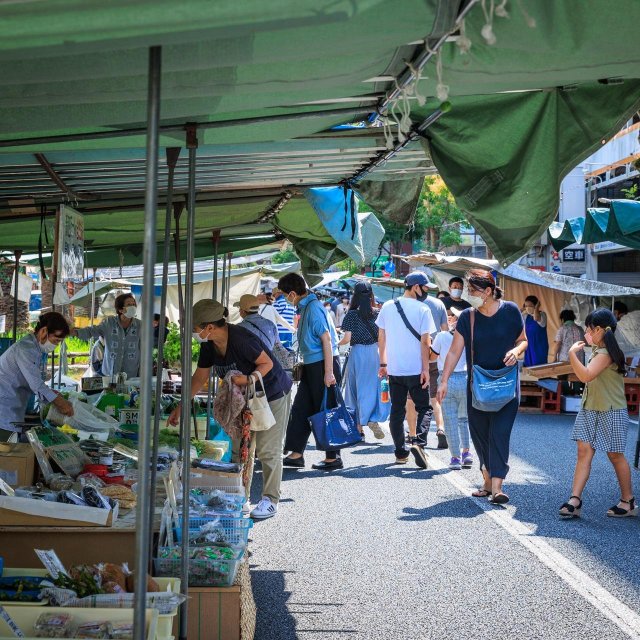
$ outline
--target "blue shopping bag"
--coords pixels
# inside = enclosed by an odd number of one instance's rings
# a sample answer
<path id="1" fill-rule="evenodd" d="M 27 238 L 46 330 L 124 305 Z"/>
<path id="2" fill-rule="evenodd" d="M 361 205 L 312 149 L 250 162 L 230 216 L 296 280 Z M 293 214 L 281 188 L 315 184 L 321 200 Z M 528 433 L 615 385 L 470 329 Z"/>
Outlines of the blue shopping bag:
<path id="1" fill-rule="evenodd" d="M 361 440 L 361 436 L 358 430 L 353 417 L 347 408 L 339 388 L 336 384 L 333 388 L 336 399 L 336 406 L 332 408 L 327 408 L 328 389 L 325 387 L 321 411 L 309 417 L 308 419 L 316 441 L 317 448 L 324 451 L 341 449 L 358 444 Z"/>

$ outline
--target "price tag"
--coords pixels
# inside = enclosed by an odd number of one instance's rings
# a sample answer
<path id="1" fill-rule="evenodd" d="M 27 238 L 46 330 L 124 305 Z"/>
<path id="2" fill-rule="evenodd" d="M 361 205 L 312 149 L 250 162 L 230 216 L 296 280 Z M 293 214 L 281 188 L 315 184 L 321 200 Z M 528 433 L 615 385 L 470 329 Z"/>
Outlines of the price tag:
<path id="1" fill-rule="evenodd" d="M 25 637 L 25 635 L 6 610 L 0 604 L 0 616 L 7 624 L 14 634 L 15 637 Z"/>
<path id="2" fill-rule="evenodd" d="M 68 577 L 68 575 L 61 561 L 53 549 L 49 550 L 44 550 L 34 549 L 35 552 L 45 567 L 49 572 L 53 579 L 57 579 L 60 573 Z"/>

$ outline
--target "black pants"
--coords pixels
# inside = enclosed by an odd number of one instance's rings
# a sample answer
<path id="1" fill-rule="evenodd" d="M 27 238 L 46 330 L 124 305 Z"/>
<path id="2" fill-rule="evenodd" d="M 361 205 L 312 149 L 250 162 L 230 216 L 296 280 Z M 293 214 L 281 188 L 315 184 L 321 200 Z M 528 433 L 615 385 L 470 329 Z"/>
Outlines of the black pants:
<path id="1" fill-rule="evenodd" d="M 324 393 L 324 361 L 314 363 L 304 365 L 301 379 L 292 405 L 285 442 L 285 450 L 303 454 L 312 430 L 307 418 L 320 411 Z M 339 386 L 341 379 L 340 365 L 338 357 L 333 357 L 333 373 Z M 326 458 L 331 459 L 341 456 L 339 451 L 326 451 Z"/>
<path id="2" fill-rule="evenodd" d="M 390 430 L 395 446 L 395 455 L 402 458 L 408 456 L 408 449 L 406 445 L 403 425 L 406 411 L 407 394 L 411 397 L 416 407 L 417 415 L 416 444 L 425 447 L 428 430 L 433 412 L 430 403 L 429 386 L 423 389 L 420 382 L 420 375 L 406 376 L 395 376 L 389 375 L 389 385 L 391 406 L 390 415 Z"/>
<path id="3" fill-rule="evenodd" d="M 495 412 L 480 411 L 472 407 L 471 393 L 469 389 L 468 398 L 468 415 L 470 434 L 479 459 L 480 468 L 486 470 L 490 476 L 504 479 L 508 473 L 509 467 L 508 462 L 509 454 L 510 436 L 519 406 L 519 398 L 515 398 L 499 411 Z"/>

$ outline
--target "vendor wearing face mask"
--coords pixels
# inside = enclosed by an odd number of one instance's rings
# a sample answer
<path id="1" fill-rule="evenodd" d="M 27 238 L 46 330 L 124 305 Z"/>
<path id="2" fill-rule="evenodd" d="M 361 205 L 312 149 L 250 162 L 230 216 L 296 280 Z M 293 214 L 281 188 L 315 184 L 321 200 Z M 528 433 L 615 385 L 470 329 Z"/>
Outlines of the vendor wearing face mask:
<path id="1" fill-rule="evenodd" d="M 102 367 L 103 376 L 113 376 L 122 372 L 126 373 L 127 378 L 138 377 L 139 373 L 141 344 L 140 345 L 141 323 L 136 317 L 137 305 L 134 297 L 130 292 L 116 296 L 115 303 L 116 316 L 105 318 L 99 326 L 72 330 L 72 335 L 76 335 L 84 340 L 103 338 L 105 343 L 104 357 Z"/>
<path id="2" fill-rule="evenodd" d="M 547 315 L 540 308 L 540 302 L 536 296 L 530 295 L 525 298 L 523 310 L 523 317 L 528 344 L 524 358 L 524 365 L 528 367 L 548 363 L 549 345 L 547 331 Z"/>
<path id="3" fill-rule="evenodd" d="M 3 409 L 0 413 L 0 441 L 6 441 L 14 430 L 12 422 L 24 422 L 26 408 L 31 395 L 36 393 L 43 401 L 53 402 L 63 415 L 73 415 L 73 405 L 44 383 L 47 357 L 69 334 L 69 325 L 61 314 L 52 311 L 41 315 L 33 333 L 30 333 L 14 344 L 0 357 L 0 405 Z"/>
<path id="4" fill-rule="evenodd" d="M 445 305 L 448 308 L 452 306 L 459 310 L 463 310 L 471 306 L 467 301 L 462 299 L 462 295 L 464 287 L 464 283 L 461 277 L 454 276 L 449 280 L 448 287 L 450 298 L 445 301 Z"/>

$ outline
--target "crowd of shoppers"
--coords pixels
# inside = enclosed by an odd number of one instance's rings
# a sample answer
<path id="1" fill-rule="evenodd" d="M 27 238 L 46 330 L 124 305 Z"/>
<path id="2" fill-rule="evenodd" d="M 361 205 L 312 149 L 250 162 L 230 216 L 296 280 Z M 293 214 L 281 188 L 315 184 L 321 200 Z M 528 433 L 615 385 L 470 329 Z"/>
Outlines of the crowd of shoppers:
<path id="1" fill-rule="evenodd" d="M 527 296 L 523 308 L 505 299 L 491 272 L 479 269 L 449 280 L 447 290 L 430 297 L 430 284 L 424 272 L 416 271 L 405 276 L 403 295 L 379 305 L 368 281 L 357 282 L 350 297 L 321 300 L 298 274 L 283 275 L 274 294 L 244 295 L 237 304 L 242 320 L 238 325 L 228 325 L 223 305 L 207 299 L 194 306 L 194 338 L 203 344 L 193 382 L 194 395 L 206 381 L 211 365 L 219 377 L 237 370 L 231 381 L 243 388 L 260 372 L 277 425 L 252 435 L 253 449 L 263 465 L 263 497 L 251 512 L 254 518 L 267 518 L 277 514 L 282 467 L 305 469 L 305 452 L 312 432 L 309 417 L 320 412 L 327 397 L 332 405 L 338 402 L 341 382 L 345 389 L 345 401 L 364 440 L 367 428 L 378 441 L 384 438 L 383 422 L 389 421 L 395 464 L 404 465 L 412 457 L 419 469 L 430 466 L 426 448 L 431 421 L 435 421 L 439 448 L 449 448 L 449 468 L 455 471 L 474 466 L 473 444 L 483 482 L 472 495 L 502 506 L 510 500 L 503 485 L 509 471 L 510 437 L 519 406 L 519 383 L 499 407 L 488 407 L 481 397 L 476 377 L 488 373 L 502 381 L 523 361 L 527 367 L 547 362 L 550 354 L 555 361 L 569 361 L 578 379 L 586 385 L 582 406 L 572 434 L 579 450 L 571 496 L 559 511 L 565 519 L 581 515 L 582 495 L 596 450 L 606 451 L 619 481 L 620 499 L 606 515 L 623 518 L 637 513 L 628 464 L 624 456 L 627 433 L 626 403 L 623 390 L 624 357 L 615 340 L 616 318 L 609 310 L 597 310 L 586 319 L 586 334 L 576 323 L 574 311 L 563 309 L 551 355 L 546 335 L 548 318 L 536 296 Z M 291 376 L 272 355 L 276 344 L 295 348 L 301 362 L 295 395 L 291 393 Z M 345 468 L 340 450 L 330 450 L 311 468 L 328 472 Z M 584 365 L 584 339 L 593 347 L 589 363 Z M 340 348 L 349 349 L 341 369 Z M 178 408 L 171 417 L 174 423 L 179 415 Z"/>

